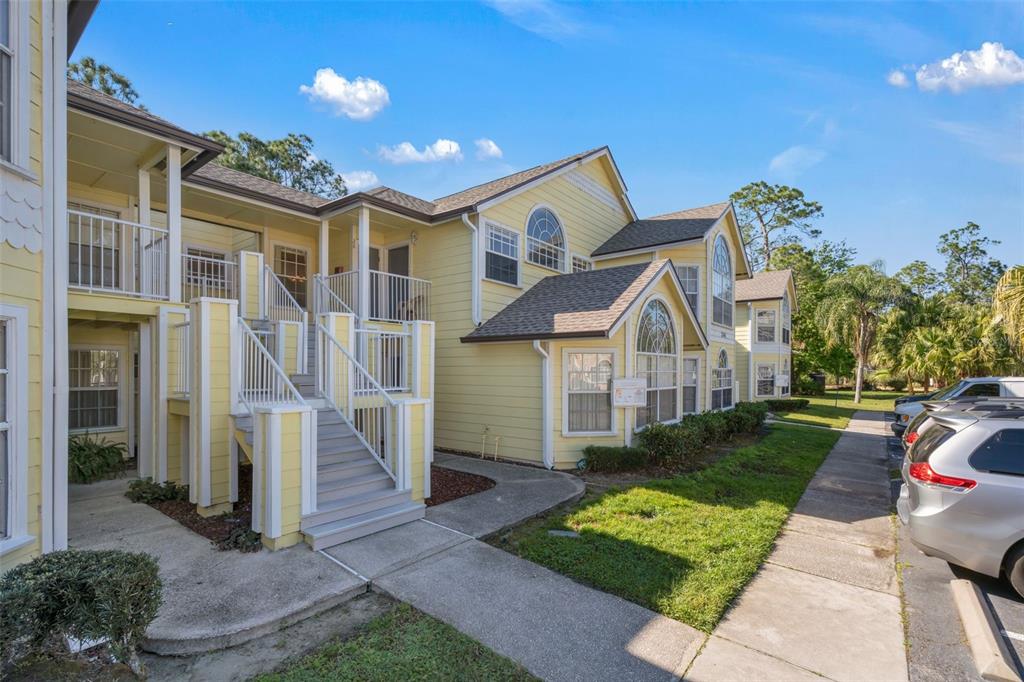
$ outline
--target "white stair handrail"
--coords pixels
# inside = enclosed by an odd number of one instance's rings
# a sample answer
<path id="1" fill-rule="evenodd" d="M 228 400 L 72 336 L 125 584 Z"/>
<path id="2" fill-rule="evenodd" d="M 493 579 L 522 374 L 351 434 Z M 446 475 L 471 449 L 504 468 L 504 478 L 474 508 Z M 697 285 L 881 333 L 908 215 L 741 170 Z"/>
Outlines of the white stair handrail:
<path id="1" fill-rule="evenodd" d="M 278 276 L 269 265 L 264 265 L 267 299 L 267 317 L 272 321 L 286 321 L 307 323 L 307 312 L 301 307 L 284 285 Z"/>
<path id="2" fill-rule="evenodd" d="M 327 278 L 319 274 L 313 276 L 314 282 L 314 314 L 319 315 L 329 313 L 338 313 L 355 314 L 351 307 L 347 304 L 330 288 Z"/>
<path id="3" fill-rule="evenodd" d="M 308 405 L 281 367 L 245 321 L 240 317 L 236 319 L 240 333 L 239 364 L 241 375 L 238 390 L 238 400 L 251 415 L 255 405 Z"/>

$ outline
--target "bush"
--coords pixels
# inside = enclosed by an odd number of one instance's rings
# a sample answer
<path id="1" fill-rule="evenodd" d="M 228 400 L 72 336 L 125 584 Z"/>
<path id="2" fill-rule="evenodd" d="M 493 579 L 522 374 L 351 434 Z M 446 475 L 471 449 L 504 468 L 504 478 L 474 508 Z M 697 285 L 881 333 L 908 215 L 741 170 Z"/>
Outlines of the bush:
<path id="1" fill-rule="evenodd" d="M 646 449 L 639 447 L 618 447 L 589 445 L 583 450 L 586 461 L 586 468 L 591 471 L 600 472 L 616 472 L 642 468 L 650 464 L 651 455 Z"/>
<path id="2" fill-rule="evenodd" d="M 815 396 L 822 396 L 826 393 L 819 383 L 808 377 L 799 377 L 796 381 L 793 387 L 794 393 L 798 395 Z"/>
<path id="3" fill-rule="evenodd" d="M 132 502 L 140 502 L 149 504 L 155 502 L 172 501 L 176 500 L 189 501 L 189 486 L 179 485 L 169 481 L 159 485 L 148 478 L 131 482 L 125 494 Z"/>
<path id="4" fill-rule="evenodd" d="M 128 452 L 127 446 L 123 443 L 114 443 L 104 438 L 98 439 L 89 434 L 72 435 L 68 441 L 68 478 L 70 483 L 90 483 L 124 473 L 126 466 L 125 458 Z"/>
<path id="5" fill-rule="evenodd" d="M 679 458 L 681 444 L 679 443 L 675 425 L 668 425 L 656 422 L 649 425 L 637 434 L 637 439 L 642 449 L 648 452 L 650 461 L 656 464 L 663 465 L 671 463 Z"/>
<path id="6" fill-rule="evenodd" d="M 727 413 L 732 423 L 733 430 L 734 434 L 745 433 L 754 433 L 759 429 L 766 419 L 769 409 L 767 405 L 760 403 L 756 403 L 743 402 L 737 404 L 733 410 Z"/>
<path id="7" fill-rule="evenodd" d="M 52 651 L 54 645 L 61 647 L 68 636 L 81 641 L 105 640 L 115 660 L 127 663 L 137 675 L 143 671 L 136 649 L 160 606 L 162 588 L 156 561 L 148 555 L 111 550 L 99 551 L 69 550 L 45 554 L 27 563 L 14 567 L 0 578 L 0 649 L 10 662 L 26 654 L 44 654 Z"/>
<path id="8" fill-rule="evenodd" d="M 793 399 L 776 399 L 764 401 L 767 408 L 773 412 L 801 410 L 805 408 L 809 405 L 810 401 L 802 398 L 797 398 Z"/>

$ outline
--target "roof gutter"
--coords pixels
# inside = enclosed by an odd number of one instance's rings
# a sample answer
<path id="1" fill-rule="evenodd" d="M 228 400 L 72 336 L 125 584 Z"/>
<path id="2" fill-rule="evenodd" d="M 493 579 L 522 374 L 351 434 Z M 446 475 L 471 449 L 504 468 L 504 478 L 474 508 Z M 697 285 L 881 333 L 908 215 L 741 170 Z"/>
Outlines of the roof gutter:
<path id="1" fill-rule="evenodd" d="M 463 224 L 471 231 L 471 315 L 474 326 L 480 326 L 482 317 L 480 303 L 481 285 L 479 255 L 480 232 L 477 226 L 473 224 L 469 217 L 469 212 L 460 214 Z"/>
<path id="2" fill-rule="evenodd" d="M 542 453 L 544 466 L 549 469 L 553 469 L 552 424 L 552 413 L 550 395 L 550 364 L 551 366 L 550 355 L 540 340 L 534 340 L 532 344 L 533 349 L 541 358 L 542 419 Z"/>

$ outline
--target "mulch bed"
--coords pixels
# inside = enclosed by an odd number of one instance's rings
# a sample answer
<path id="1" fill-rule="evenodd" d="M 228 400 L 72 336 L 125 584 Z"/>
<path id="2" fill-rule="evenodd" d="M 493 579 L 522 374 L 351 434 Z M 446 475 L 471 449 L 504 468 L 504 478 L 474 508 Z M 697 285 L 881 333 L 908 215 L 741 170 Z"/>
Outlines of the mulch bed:
<path id="1" fill-rule="evenodd" d="M 238 489 L 239 497 L 232 512 L 212 517 L 202 517 L 196 511 L 196 505 L 186 500 L 163 501 L 149 503 L 152 507 L 198 534 L 210 540 L 221 550 L 237 550 L 245 552 L 259 551 L 262 547 L 257 536 L 242 542 L 232 538 L 233 531 L 236 538 L 251 527 L 252 502 L 251 498 L 252 486 L 252 467 L 248 465 L 240 465 L 238 471 Z"/>
<path id="2" fill-rule="evenodd" d="M 428 507 L 437 505 L 490 489 L 496 485 L 495 481 L 483 476 L 457 471 L 437 466 L 432 466 L 430 484 L 432 496 L 424 501 Z"/>

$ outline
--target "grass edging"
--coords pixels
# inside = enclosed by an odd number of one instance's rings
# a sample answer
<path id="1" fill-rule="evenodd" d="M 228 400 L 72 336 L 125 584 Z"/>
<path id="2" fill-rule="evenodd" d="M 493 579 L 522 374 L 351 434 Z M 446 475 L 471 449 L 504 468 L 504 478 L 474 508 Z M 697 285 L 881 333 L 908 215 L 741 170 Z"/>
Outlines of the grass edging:
<path id="1" fill-rule="evenodd" d="M 781 528 L 815 472 L 840 436 L 840 432 L 776 424 L 762 441 L 738 449 L 701 470 L 622 489 L 613 489 L 589 498 L 577 506 L 531 521 L 503 537 L 498 546 L 581 582 L 629 600 L 709 633 L 727 608 L 766 559 Z M 575 531 L 578 537 L 548 534 L 548 530 Z"/>

